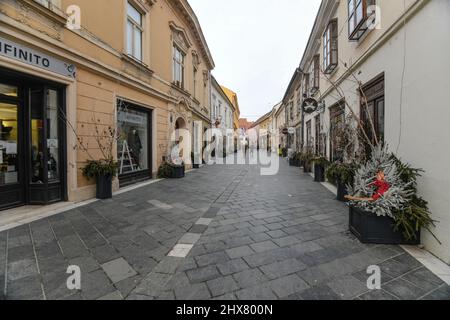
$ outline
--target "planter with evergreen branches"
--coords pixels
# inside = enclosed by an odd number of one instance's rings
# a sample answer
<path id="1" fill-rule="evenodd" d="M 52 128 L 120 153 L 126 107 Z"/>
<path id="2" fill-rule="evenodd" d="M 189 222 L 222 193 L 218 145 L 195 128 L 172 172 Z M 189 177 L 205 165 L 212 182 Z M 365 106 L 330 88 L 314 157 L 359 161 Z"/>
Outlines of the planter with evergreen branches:
<path id="1" fill-rule="evenodd" d="M 417 180 L 423 170 L 413 168 L 409 165 L 404 163 L 392 154 L 388 152 L 386 147 L 379 146 L 375 147 L 369 160 L 359 168 L 356 172 L 353 186 L 349 186 L 349 193 L 353 196 L 348 196 L 350 209 L 350 229 L 362 243 L 391 244 L 402 244 L 415 245 L 420 243 L 421 230 L 426 229 L 434 236 L 430 229 L 434 226 L 434 222 L 429 211 L 427 202 L 418 195 L 417 188 Z"/>
<path id="2" fill-rule="evenodd" d="M 351 164 L 338 162 L 334 162 L 327 167 L 325 174 L 328 181 L 333 184 L 337 187 L 337 200 L 343 202 L 347 201 L 344 197 L 348 195 L 347 186 L 353 185 L 354 177 L 356 168 L 356 164 Z"/>
<path id="3" fill-rule="evenodd" d="M 97 199 L 108 199 L 112 198 L 112 182 L 117 173 L 118 163 L 111 158 L 107 160 L 88 160 L 86 165 L 82 168 L 82 172 L 84 176 L 88 179 L 96 179 L 96 195 Z"/>
<path id="4" fill-rule="evenodd" d="M 314 167 L 314 181 L 317 182 L 325 182 L 325 171 L 327 167 L 330 164 L 328 160 L 324 157 L 317 157 L 313 159 Z"/>

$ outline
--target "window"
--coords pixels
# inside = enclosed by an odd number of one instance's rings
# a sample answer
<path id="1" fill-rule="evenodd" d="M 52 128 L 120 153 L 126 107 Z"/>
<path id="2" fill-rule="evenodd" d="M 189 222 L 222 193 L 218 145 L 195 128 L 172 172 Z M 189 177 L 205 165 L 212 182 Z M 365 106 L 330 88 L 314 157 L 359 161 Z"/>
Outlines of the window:
<path id="1" fill-rule="evenodd" d="M 142 60 L 142 46 L 143 22 L 142 15 L 135 7 L 128 3 L 127 6 L 127 54 L 140 61 Z"/>
<path id="2" fill-rule="evenodd" d="M 312 134 L 312 122 L 310 119 L 306 124 L 306 130 L 307 144 L 307 148 L 310 149 L 313 147 Z"/>
<path id="3" fill-rule="evenodd" d="M 304 89 L 303 91 L 304 95 L 309 96 L 309 93 L 310 77 L 308 73 L 304 75 L 304 85 L 303 89 Z"/>
<path id="4" fill-rule="evenodd" d="M 318 155 L 323 155 L 322 151 L 321 127 L 321 122 L 320 115 L 317 115 L 315 118 L 315 154 Z"/>
<path id="5" fill-rule="evenodd" d="M 289 108 L 290 120 L 293 120 L 294 118 L 294 103 L 291 101 L 289 104 Z"/>
<path id="6" fill-rule="evenodd" d="M 375 4 L 375 0 L 348 0 L 348 19 L 349 39 L 357 41 L 361 38 L 368 29 L 368 25 L 367 21 L 369 17 L 368 12 L 369 7 Z"/>
<path id="7" fill-rule="evenodd" d="M 173 53 L 173 72 L 174 84 L 180 88 L 184 88 L 184 64 L 185 56 L 183 52 L 175 45 L 174 44 Z"/>
<path id="8" fill-rule="evenodd" d="M 336 19 L 330 22 L 324 34 L 323 39 L 323 68 L 325 74 L 329 74 L 333 72 L 336 68 L 338 64 L 338 24 Z"/>
<path id="9" fill-rule="evenodd" d="M 118 112 L 117 116 L 118 126 L 118 136 L 119 134 L 117 153 L 118 151 L 118 157 L 119 167 L 118 171 L 120 176 L 130 174 L 135 174 L 144 171 L 149 170 L 150 156 L 149 149 L 150 117 L 149 113 L 139 108 L 120 100 L 118 102 Z M 143 176 L 147 176 L 145 172 Z"/>
<path id="10" fill-rule="evenodd" d="M 313 64 L 312 67 L 313 67 L 312 74 L 313 74 L 311 86 L 311 93 L 314 94 L 319 90 L 320 82 L 320 55 L 315 55 L 313 60 Z"/>
<path id="11" fill-rule="evenodd" d="M 34 0 L 34 1 L 51 10 L 52 10 L 56 7 L 59 8 L 60 6 L 60 0 Z"/>
<path id="12" fill-rule="evenodd" d="M 340 102 L 334 106 L 330 108 L 330 132 L 331 154 L 330 154 L 332 162 L 340 160 L 343 160 L 343 152 L 342 147 L 340 141 L 340 136 L 339 132 L 342 128 L 345 123 L 345 106 L 344 102 Z"/>
<path id="13" fill-rule="evenodd" d="M 197 79 L 197 69 L 194 65 L 193 76 L 193 94 L 194 98 L 198 97 L 196 95 Z"/>
<path id="14" fill-rule="evenodd" d="M 299 117 L 301 109 L 302 98 L 301 95 L 301 91 L 300 86 L 296 91 L 297 100 L 296 105 L 297 103 L 296 108 L 297 117 Z"/>
<path id="15" fill-rule="evenodd" d="M 384 141 L 385 125 L 385 108 L 384 85 L 384 76 L 381 76 L 364 87 L 361 93 L 361 118 L 365 132 L 374 144 L 375 140 L 370 119 L 373 121 L 375 131 L 378 141 Z"/>

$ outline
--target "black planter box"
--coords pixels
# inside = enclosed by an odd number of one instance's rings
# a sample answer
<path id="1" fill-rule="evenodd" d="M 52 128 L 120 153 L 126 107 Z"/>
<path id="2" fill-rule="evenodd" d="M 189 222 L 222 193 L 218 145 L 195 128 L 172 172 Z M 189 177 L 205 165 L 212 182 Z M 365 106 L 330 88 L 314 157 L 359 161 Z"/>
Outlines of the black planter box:
<path id="1" fill-rule="evenodd" d="M 294 158 L 289 158 L 289 165 L 292 166 L 296 167 L 300 167 L 300 162 Z"/>
<path id="2" fill-rule="evenodd" d="M 172 169 L 172 174 L 171 178 L 173 179 L 177 179 L 185 177 L 185 167 L 183 166 L 173 166 Z"/>
<path id="3" fill-rule="evenodd" d="M 318 165 L 314 165 L 314 181 L 317 182 L 325 182 L 325 170 L 324 166 Z"/>
<path id="4" fill-rule="evenodd" d="M 96 186 L 96 198 L 99 199 L 111 199 L 112 197 L 112 175 L 102 175 L 97 177 Z"/>
<path id="5" fill-rule="evenodd" d="M 201 166 L 197 164 L 193 164 L 193 169 L 199 169 L 200 167 Z"/>
<path id="6" fill-rule="evenodd" d="M 337 187 L 337 200 L 343 202 L 349 202 L 344 197 L 348 195 L 347 186 L 339 181 L 338 180 Z"/>
<path id="7" fill-rule="evenodd" d="M 394 231 L 394 220 L 389 217 L 379 217 L 372 213 L 369 213 L 355 207 L 350 207 L 349 222 L 350 231 L 363 243 L 372 244 L 408 245 L 420 245 L 420 231 L 416 236 L 416 238 L 409 241 L 405 240 L 401 231 L 402 230 Z"/>
<path id="8" fill-rule="evenodd" d="M 311 171 L 310 163 L 304 162 L 303 165 L 304 173 L 310 173 Z"/>

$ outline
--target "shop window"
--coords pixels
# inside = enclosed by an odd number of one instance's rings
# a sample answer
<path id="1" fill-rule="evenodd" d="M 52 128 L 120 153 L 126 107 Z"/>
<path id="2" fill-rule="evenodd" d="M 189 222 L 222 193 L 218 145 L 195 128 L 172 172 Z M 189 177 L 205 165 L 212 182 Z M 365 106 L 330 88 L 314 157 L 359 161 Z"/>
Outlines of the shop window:
<path id="1" fill-rule="evenodd" d="M 50 182 L 59 180 L 60 176 L 59 169 L 59 165 L 60 161 L 59 156 L 60 153 L 59 146 L 58 121 L 59 123 L 58 114 L 59 110 L 58 102 L 59 104 L 58 93 L 56 90 L 51 89 L 47 91 L 47 108 L 46 112 L 47 118 L 47 140 L 48 157 L 47 161 L 48 165 L 48 179 Z"/>
<path id="2" fill-rule="evenodd" d="M 17 104 L 9 103 L 4 103 L 0 101 L 0 186 L 18 183 L 18 174 L 19 168 L 17 144 L 18 146 L 18 108 Z M 3 90 L 6 86 L 0 85 L 0 92 L 5 93 Z M 10 87 L 6 92 L 7 93 L 11 92 L 10 89 L 14 89 L 14 87 Z"/>
<path id="3" fill-rule="evenodd" d="M 149 113 L 144 111 L 139 108 L 119 100 L 117 120 L 118 118 L 118 148 L 119 176 L 130 174 L 134 174 L 151 169 L 150 168 L 149 164 L 150 162 L 149 137 L 150 132 L 149 125 Z"/>
<path id="4" fill-rule="evenodd" d="M 143 35 L 143 18 L 141 13 L 134 6 L 127 2 L 127 54 L 132 57 L 142 62 L 142 51 L 143 45 L 142 47 Z"/>
<path id="5" fill-rule="evenodd" d="M 0 84 L 0 95 L 5 95 L 3 96 L 17 98 L 18 96 L 18 89 L 17 87 L 4 84 Z"/>

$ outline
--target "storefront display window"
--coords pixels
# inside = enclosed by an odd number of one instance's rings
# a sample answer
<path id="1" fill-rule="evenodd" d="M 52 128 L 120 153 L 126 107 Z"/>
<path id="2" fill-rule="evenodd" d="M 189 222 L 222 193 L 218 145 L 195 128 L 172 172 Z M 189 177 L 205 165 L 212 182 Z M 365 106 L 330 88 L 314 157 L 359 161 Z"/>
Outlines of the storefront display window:
<path id="1" fill-rule="evenodd" d="M 58 91 L 52 89 L 47 91 L 47 141 L 47 149 L 48 157 L 47 161 L 48 171 L 48 177 L 49 181 L 59 180 L 60 175 L 59 172 L 59 156 L 60 152 L 59 148 L 58 129 L 58 101 L 59 103 L 58 95 Z"/>
<path id="2" fill-rule="evenodd" d="M 18 183 L 18 152 L 17 148 L 18 140 L 18 115 L 17 117 L 18 109 L 16 104 L 0 103 L 0 186 L 5 185 Z"/>
<path id="3" fill-rule="evenodd" d="M 118 149 L 119 175 L 134 173 L 147 170 L 149 169 L 149 152 L 148 148 L 149 142 L 149 114 L 122 101 L 119 101 L 118 112 L 118 134 L 119 132 Z"/>

